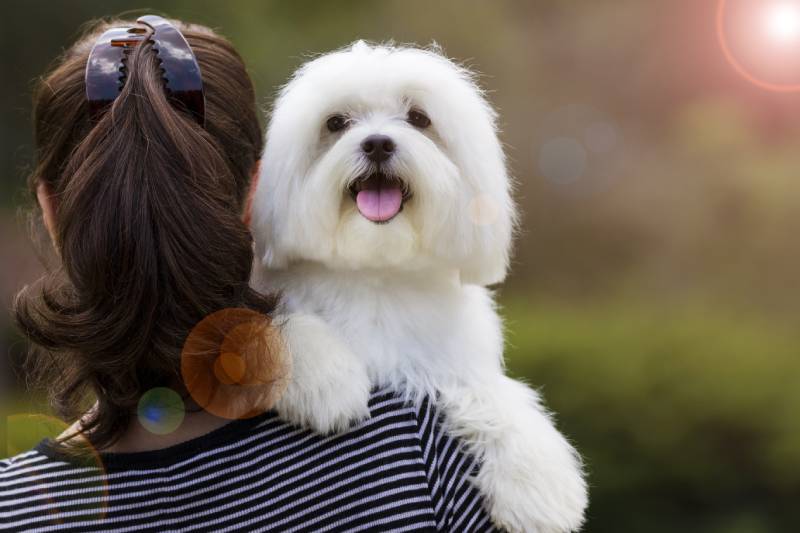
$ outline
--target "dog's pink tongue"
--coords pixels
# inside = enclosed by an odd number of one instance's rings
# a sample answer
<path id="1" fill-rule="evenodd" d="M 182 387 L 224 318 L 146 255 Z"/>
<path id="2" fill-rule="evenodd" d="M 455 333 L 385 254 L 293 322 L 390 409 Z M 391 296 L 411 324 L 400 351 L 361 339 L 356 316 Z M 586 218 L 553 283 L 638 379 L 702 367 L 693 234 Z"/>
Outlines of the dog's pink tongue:
<path id="1" fill-rule="evenodd" d="M 356 202 L 359 212 L 368 219 L 374 222 L 381 222 L 386 221 L 394 217 L 400 211 L 402 203 L 402 190 L 398 187 L 392 187 L 390 188 L 365 189 L 358 192 L 356 198 Z"/>

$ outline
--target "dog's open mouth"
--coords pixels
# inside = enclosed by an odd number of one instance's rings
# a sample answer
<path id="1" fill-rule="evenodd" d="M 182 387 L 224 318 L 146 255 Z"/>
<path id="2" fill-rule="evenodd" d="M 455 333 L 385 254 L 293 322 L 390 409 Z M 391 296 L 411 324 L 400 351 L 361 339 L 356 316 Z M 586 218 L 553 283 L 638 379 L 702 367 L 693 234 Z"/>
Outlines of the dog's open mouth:
<path id="1" fill-rule="evenodd" d="M 410 196 L 409 190 L 405 182 L 396 177 L 387 175 L 379 171 L 358 179 L 350 186 L 349 190 L 361 215 L 373 222 L 384 223 L 389 221 L 402 211 L 404 203 Z"/>

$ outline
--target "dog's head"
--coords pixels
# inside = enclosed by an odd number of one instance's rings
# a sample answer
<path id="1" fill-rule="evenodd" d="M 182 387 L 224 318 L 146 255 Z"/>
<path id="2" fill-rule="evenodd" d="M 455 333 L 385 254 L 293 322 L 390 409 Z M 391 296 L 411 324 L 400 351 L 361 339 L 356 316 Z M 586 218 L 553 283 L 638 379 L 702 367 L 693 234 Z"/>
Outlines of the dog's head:
<path id="1" fill-rule="evenodd" d="M 275 104 L 267 134 L 267 142 L 253 204 L 253 227 L 259 256 L 267 267 L 282 268 L 294 261 L 305 260 L 320 262 L 336 269 L 389 268 L 412 269 L 442 267 L 460 270 L 462 281 L 484 285 L 502 281 L 507 270 L 514 222 L 514 207 L 502 148 L 496 134 L 495 114 L 469 72 L 435 51 L 404 47 L 374 46 L 360 41 L 345 49 L 319 57 L 303 65 L 281 92 Z"/>

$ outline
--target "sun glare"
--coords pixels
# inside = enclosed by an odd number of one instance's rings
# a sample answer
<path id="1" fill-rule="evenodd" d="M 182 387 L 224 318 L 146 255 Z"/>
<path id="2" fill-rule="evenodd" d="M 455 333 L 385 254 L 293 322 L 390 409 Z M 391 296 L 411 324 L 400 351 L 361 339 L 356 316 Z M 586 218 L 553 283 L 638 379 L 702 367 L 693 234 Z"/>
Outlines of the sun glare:
<path id="1" fill-rule="evenodd" d="M 767 90 L 779 92 L 800 92 L 800 0 L 718 0 L 717 18 L 716 23 L 718 40 L 726 60 L 741 76 L 755 85 Z"/>
<path id="2" fill-rule="evenodd" d="M 779 43 L 788 43 L 796 41 L 800 36 L 800 7 L 797 2 L 784 1 L 774 3 L 765 10 L 764 17 L 764 22 L 767 33 L 771 39 Z"/>

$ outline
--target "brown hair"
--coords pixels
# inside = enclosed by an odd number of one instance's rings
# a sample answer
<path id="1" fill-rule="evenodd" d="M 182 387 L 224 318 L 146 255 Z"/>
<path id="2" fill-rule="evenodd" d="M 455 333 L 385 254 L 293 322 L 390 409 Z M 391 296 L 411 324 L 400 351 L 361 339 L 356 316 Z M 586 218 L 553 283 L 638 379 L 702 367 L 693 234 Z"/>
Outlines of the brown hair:
<path id="1" fill-rule="evenodd" d="M 88 399 L 98 401 L 84 425 L 98 449 L 114 443 L 132 422 L 139 399 L 148 389 L 180 382 L 180 350 L 190 330 L 207 315 L 226 308 L 248 308 L 267 315 L 274 310 L 275 298 L 259 295 L 248 286 L 253 258 L 251 234 L 241 219 L 251 174 L 260 155 L 263 139 L 257 115 L 253 86 L 239 55 L 228 41 L 204 27 L 173 22 L 186 37 L 200 65 L 206 94 L 206 123 L 203 129 L 188 113 L 171 105 L 166 96 L 157 58 L 150 43 L 139 46 L 127 61 L 127 82 L 109 110 L 92 122 L 85 96 L 84 69 L 92 44 L 106 28 L 134 24 L 116 21 L 98 26 L 72 46 L 40 82 L 33 98 L 37 162 L 28 184 L 33 192 L 39 184 L 46 184 L 55 204 L 55 241 L 62 263 L 32 286 L 24 287 L 15 301 L 16 321 L 33 344 L 32 361 L 39 383 L 47 384 L 55 410 L 67 420 L 80 417 Z"/>

